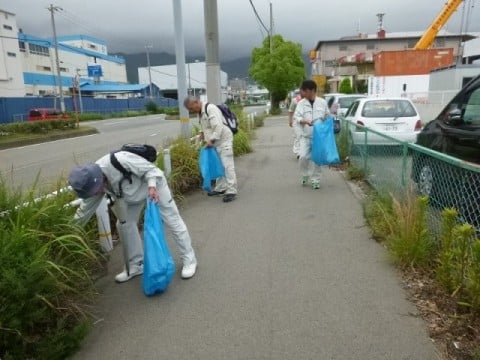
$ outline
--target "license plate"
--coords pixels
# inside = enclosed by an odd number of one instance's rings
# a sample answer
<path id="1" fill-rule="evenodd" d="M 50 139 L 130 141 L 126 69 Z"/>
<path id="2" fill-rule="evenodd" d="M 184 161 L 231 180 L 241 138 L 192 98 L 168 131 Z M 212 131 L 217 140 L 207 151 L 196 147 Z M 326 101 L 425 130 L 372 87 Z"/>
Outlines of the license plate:
<path id="1" fill-rule="evenodd" d="M 396 131 L 398 130 L 398 126 L 397 125 L 393 125 L 394 124 L 390 125 L 385 125 L 385 131 Z"/>

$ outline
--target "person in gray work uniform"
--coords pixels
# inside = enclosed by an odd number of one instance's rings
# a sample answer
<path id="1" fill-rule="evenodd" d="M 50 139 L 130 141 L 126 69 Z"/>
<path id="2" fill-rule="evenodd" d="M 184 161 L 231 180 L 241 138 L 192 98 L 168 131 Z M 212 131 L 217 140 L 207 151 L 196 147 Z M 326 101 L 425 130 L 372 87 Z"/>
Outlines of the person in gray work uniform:
<path id="1" fill-rule="evenodd" d="M 207 147 L 211 147 L 215 148 L 218 154 L 225 171 L 225 176 L 217 178 L 215 187 L 213 191 L 208 192 L 208 196 L 223 196 L 223 202 L 231 202 L 236 198 L 237 192 L 237 181 L 234 163 L 233 140 L 233 135 L 228 126 L 223 123 L 223 115 L 220 109 L 216 105 L 202 102 L 198 97 L 188 96 L 184 101 L 184 105 L 190 112 L 198 114 L 201 131 L 199 135 L 201 140 L 205 141 Z"/>
<path id="2" fill-rule="evenodd" d="M 191 244 L 191 239 L 187 228 L 179 213 L 163 172 L 152 163 L 140 156 L 127 151 L 117 151 L 115 156 L 120 164 L 132 174 L 131 181 L 125 181 L 123 174 L 113 166 L 110 160 L 110 154 L 103 156 L 94 163 L 74 167 L 69 176 L 68 182 L 78 196 L 83 200 L 75 215 L 75 219 L 81 224 L 85 224 L 93 215 L 107 192 L 114 202 L 112 209 L 118 220 L 116 226 L 124 251 L 125 270 L 114 277 L 116 281 L 121 283 L 143 273 L 143 246 L 138 227 L 139 216 L 145 205 L 147 197 L 155 201 L 159 206 L 164 224 L 169 228 L 180 251 L 183 264 L 181 275 L 185 280 L 195 275 L 197 264 L 197 260 Z"/>

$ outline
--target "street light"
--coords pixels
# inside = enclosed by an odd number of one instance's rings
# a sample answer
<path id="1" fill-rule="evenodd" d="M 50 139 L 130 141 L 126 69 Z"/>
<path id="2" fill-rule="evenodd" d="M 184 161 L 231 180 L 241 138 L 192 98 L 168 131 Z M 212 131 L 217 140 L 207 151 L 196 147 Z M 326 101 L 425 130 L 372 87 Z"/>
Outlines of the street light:
<path id="1" fill-rule="evenodd" d="M 151 45 L 145 45 L 146 50 L 147 62 L 148 69 L 149 83 L 149 87 L 150 95 L 151 99 L 153 97 L 152 84 L 151 73 L 150 58 L 149 53 L 149 49 L 151 49 L 154 47 Z"/>

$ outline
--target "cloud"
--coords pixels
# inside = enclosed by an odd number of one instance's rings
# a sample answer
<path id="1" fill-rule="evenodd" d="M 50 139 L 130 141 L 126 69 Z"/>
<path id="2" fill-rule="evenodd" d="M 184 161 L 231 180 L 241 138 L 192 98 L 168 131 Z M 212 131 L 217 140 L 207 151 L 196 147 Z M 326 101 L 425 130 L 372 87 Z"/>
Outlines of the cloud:
<path id="1" fill-rule="evenodd" d="M 377 29 L 377 13 L 385 13 L 383 23 L 386 32 L 415 31 L 424 31 L 438 15 L 444 4 L 444 0 L 433 1 L 403 0 L 370 0 L 366 2 L 355 0 L 341 0 L 334 2 L 314 0 L 272 0 L 274 32 L 281 35 L 286 39 L 302 44 L 304 51 L 313 48 L 319 40 L 331 40 L 359 33 L 375 33 Z M 105 40 L 110 52 L 128 53 L 143 52 L 146 44 L 152 44 L 155 52 L 174 52 L 175 44 L 172 0 L 144 0 L 136 2 L 129 0 L 104 0 L 98 1 L 58 0 L 53 4 L 64 9 L 55 13 L 57 35 L 85 34 Z M 249 0 L 217 0 L 220 48 L 222 58 L 231 58 L 250 55 L 253 47 L 260 46 L 266 33 L 255 16 Z M 18 25 L 24 32 L 43 37 L 52 37 L 50 13 L 47 9 L 51 1 L 14 0 L 0 6 L 4 10 L 15 13 Z M 204 53 L 204 19 L 203 0 L 182 0 L 181 5 L 186 55 Z M 452 32 L 459 32 L 464 6 L 471 11 L 468 31 L 480 31 L 479 10 L 471 7 L 472 0 L 465 0 L 447 23 L 446 29 Z M 266 27 L 270 27 L 270 0 L 251 0 Z"/>

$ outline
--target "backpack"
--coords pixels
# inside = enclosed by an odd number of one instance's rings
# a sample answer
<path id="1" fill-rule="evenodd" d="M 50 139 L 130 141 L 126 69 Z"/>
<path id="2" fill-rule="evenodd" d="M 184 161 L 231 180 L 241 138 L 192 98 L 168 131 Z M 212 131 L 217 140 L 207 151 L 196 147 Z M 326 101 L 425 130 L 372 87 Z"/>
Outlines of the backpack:
<path id="1" fill-rule="evenodd" d="M 142 157 L 150 162 L 155 163 L 157 158 L 157 153 L 156 148 L 152 146 L 147 144 L 125 144 L 118 150 L 110 152 L 110 160 L 112 165 L 119 171 L 123 174 L 123 178 L 120 182 L 119 187 L 119 193 L 116 195 L 121 198 L 123 194 L 122 184 L 124 180 L 128 180 L 131 185 L 132 183 L 132 173 L 123 167 L 114 154 L 119 151 L 126 151 L 137 155 Z"/>
<path id="2" fill-rule="evenodd" d="M 228 126 L 234 135 L 238 132 L 238 120 L 236 116 L 229 108 L 226 104 L 222 103 L 223 104 L 216 105 L 220 110 L 223 116 L 223 121 L 224 125 Z M 207 103 L 205 107 L 205 112 L 208 117 L 208 110 L 207 112 L 208 105 L 211 103 Z"/>

